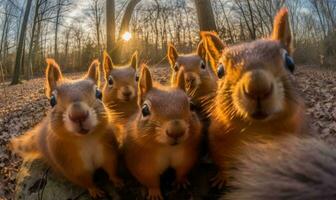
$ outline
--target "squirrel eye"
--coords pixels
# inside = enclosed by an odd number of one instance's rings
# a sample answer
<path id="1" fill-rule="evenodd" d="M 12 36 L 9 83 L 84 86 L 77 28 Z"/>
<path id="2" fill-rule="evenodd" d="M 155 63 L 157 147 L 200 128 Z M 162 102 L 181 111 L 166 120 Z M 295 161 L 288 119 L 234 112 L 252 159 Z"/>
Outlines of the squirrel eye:
<path id="1" fill-rule="evenodd" d="M 137 73 L 135 77 L 136 82 L 140 81 L 139 80 L 139 77 Z"/>
<path id="2" fill-rule="evenodd" d="M 109 76 L 108 81 L 108 83 L 110 86 L 113 85 L 113 80 L 111 76 Z"/>
<path id="3" fill-rule="evenodd" d="M 285 64 L 287 69 L 292 73 L 294 73 L 295 68 L 295 64 L 293 58 L 291 57 L 286 53 L 285 56 Z"/>
<path id="4" fill-rule="evenodd" d="M 51 107 L 54 107 L 57 103 L 56 97 L 53 95 L 50 97 L 50 103 Z"/>
<path id="5" fill-rule="evenodd" d="M 219 64 L 217 70 L 217 74 L 218 78 L 222 78 L 224 76 L 225 72 L 223 64 Z"/>
<path id="6" fill-rule="evenodd" d="M 145 103 L 142 107 L 142 113 L 143 117 L 145 117 L 149 115 L 150 115 L 149 106 L 146 104 Z"/>
<path id="7" fill-rule="evenodd" d="M 102 92 L 98 89 L 96 89 L 96 94 L 95 94 L 97 99 L 101 100 L 102 98 Z"/>
<path id="8" fill-rule="evenodd" d="M 175 63 L 175 64 L 173 68 L 176 73 L 179 69 L 179 67 L 178 63 Z"/>
<path id="9" fill-rule="evenodd" d="M 196 105 L 192 102 L 190 102 L 190 110 L 192 111 L 196 111 Z"/>
<path id="10" fill-rule="evenodd" d="M 201 62 L 201 69 L 206 69 L 206 66 L 203 60 Z"/>

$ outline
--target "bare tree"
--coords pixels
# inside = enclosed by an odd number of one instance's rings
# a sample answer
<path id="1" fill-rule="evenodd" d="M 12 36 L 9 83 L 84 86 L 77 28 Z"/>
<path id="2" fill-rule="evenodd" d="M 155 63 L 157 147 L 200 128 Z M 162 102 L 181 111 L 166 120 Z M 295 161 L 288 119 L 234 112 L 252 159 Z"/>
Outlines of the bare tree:
<path id="1" fill-rule="evenodd" d="M 27 24 L 31 7 L 32 1 L 33 0 L 27 0 L 23 19 L 21 25 L 19 39 L 16 54 L 15 62 L 11 85 L 14 85 L 19 83 L 20 71 L 22 57 L 24 53 L 24 41 L 26 32 Z"/>
<path id="2" fill-rule="evenodd" d="M 113 0 L 106 0 L 106 35 L 107 51 L 111 53 L 112 49 L 113 49 L 115 41 L 115 1 Z"/>
<path id="3" fill-rule="evenodd" d="M 195 5 L 197 12 L 198 19 L 201 32 L 202 31 L 217 31 L 213 12 L 210 0 L 194 0 Z"/>
<path id="4" fill-rule="evenodd" d="M 97 47 L 97 53 L 100 54 L 101 50 L 101 41 L 100 37 L 101 33 L 101 24 L 102 20 L 103 8 L 102 0 L 91 0 L 90 8 L 89 9 L 88 14 L 93 25 L 96 33 Z"/>

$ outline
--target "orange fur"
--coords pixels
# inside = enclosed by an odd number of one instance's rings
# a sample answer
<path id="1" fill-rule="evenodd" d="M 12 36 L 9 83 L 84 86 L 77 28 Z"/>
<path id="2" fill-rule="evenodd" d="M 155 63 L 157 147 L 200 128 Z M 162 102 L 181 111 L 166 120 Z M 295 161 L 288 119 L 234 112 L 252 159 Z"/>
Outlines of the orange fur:
<path id="1" fill-rule="evenodd" d="M 119 186 L 121 182 L 116 173 L 117 159 L 117 146 L 114 134 L 114 129 L 110 125 L 110 117 L 106 109 L 101 100 L 97 99 L 96 94 L 96 85 L 99 81 L 99 61 L 94 61 L 91 65 L 87 74 L 81 79 L 72 81 L 64 79 L 58 65 L 54 60 L 48 59 L 48 64 L 46 72 L 46 92 L 48 97 L 57 99 L 57 103 L 45 119 L 41 122 L 31 131 L 23 135 L 13 139 L 11 143 L 14 151 L 20 154 L 24 159 L 28 158 L 33 153 L 37 154 L 41 157 L 56 171 L 72 182 L 87 189 L 94 198 L 103 195 L 103 191 L 96 186 L 93 181 L 93 175 L 96 169 L 103 168 L 108 174 L 111 181 Z M 76 120 L 82 120 L 80 124 L 74 119 L 69 118 L 82 113 L 87 112 L 85 119 L 76 118 Z"/>
<path id="2" fill-rule="evenodd" d="M 207 51 L 213 58 L 217 58 L 217 63 L 225 69 L 225 75 L 220 79 L 214 104 L 210 109 L 211 113 L 211 124 L 209 128 L 209 148 L 210 154 L 219 169 L 219 173 L 213 181 L 214 185 L 218 186 L 222 186 L 228 178 L 226 170 L 231 167 L 237 156 L 247 151 L 243 145 L 246 141 L 264 138 L 271 141 L 280 139 L 289 134 L 300 134 L 305 125 L 305 112 L 304 103 L 294 87 L 294 82 L 285 65 L 282 48 L 289 49 L 291 48 L 288 26 L 287 11 L 283 9 L 279 13 L 276 18 L 272 39 L 264 39 L 223 48 L 224 44 L 218 45 L 220 40 L 216 34 L 204 32 L 202 35 Z M 255 113 L 262 113 L 262 115 L 255 115 Z"/>
<path id="3" fill-rule="evenodd" d="M 288 17 L 288 9 L 286 8 L 282 8 L 277 14 L 275 17 L 273 25 L 274 26 L 271 38 L 275 40 L 280 40 L 290 55 L 292 52 L 292 48 L 293 50 L 292 43 L 292 39 L 289 22 Z"/>
<path id="4" fill-rule="evenodd" d="M 214 74 L 214 72 L 208 62 L 208 57 L 205 49 L 202 40 L 199 44 L 195 53 L 188 54 L 182 55 L 178 53 L 173 44 L 169 44 L 168 53 L 167 55 L 171 66 L 171 84 L 174 85 L 177 81 L 177 76 L 180 69 L 184 70 L 184 74 L 186 83 L 186 92 L 200 112 L 202 118 L 204 118 L 206 114 L 204 108 L 209 104 L 210 100 L 214 95 L 216 90 L 217 85 L 216 83 L 217 79 Z"/>
<path id="5" fill-rule="evenodd" d="M 147 187 L 149 199 L 162 199 L 160 188 L 160 175 L 170 167 L 176 169 L 176 182 L 179 184 L 185 184 L 187 174 L 198 159 L 199 144 L 201 139 L 200 132 L 201 126 L 196 114 L 190 111 L 188 98 L 184 91 L 184 79 L 183 72 L 179 72 L 178 81 L 175 88 L 168 88 L 157 85 L 153 85 L 151 76 L 147 67 L 143 67 L 139 82 L 139 105 L 142 109 L 130 119 L 125 135 L 123 146 L 124 157 L 127 167 L 140 183 Z M 143 108 L 148 108 L 150 113 L 147 115 L 142 114 L 147 110 Z"/>
<path id="6" fill-rule="evenodd" d="M 119 129 L 116 132 L 118 141 L 121 142 L 122 135 L 120 135 L 124 126 L 127 121 L 137 110 L 137 90 L 136 73 L 138 62 L 138 57 L 137 52 L 134 53 L 131 60 L 128 64 L 122 66 L 118 66 L 114 65 L 109 55 L 104 51 L 104 61 L 103 63 L 105 82 L 103 89 L 103 101 L 109 109 L 112 116 L 112 123 Z M 109 79 L 112 79 L 112 84 L 109 84 Z"/>

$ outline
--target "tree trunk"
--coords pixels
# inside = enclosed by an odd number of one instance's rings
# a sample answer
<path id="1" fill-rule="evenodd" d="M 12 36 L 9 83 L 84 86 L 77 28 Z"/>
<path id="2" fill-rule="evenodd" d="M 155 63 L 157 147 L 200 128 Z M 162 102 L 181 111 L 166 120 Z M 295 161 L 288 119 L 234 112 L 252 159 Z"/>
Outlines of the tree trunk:
<path id="1" fill-rule="evenodd" d="M 55 33 L 54 48 L 54 56 L 57 61 L 58 59 L 58 33 L 59 23 L 61 8 L 62 8 L 60 0 L 58 0 L 57 3 L 57 11 L 56 15 L 55 28 Z"/>
<path id="2" fill-rule="evenodd" d="M 0 47 L 0 57 L 2 54 L 3 46 L 5 34 L 6 34 L 5 32 L 7 29 L 8 16 L 6 13 L 4 21 L 3 30 L 1 38 Z"/>
<path id="3" fill-rule="evenodd" d="M 200 29 L 202 31 L 217 31 L 216 25 L 212 8 L 210 0 L 194 0 L 195 5 L 197 13 Z"/>
<path id="4" fill-rule="evenodd" d="M 14 72 L 13 72 L 11 85 L 14 85 L 19 83 L 20 70 L 22 55 L 24 52 L 24 48 L 23 44 L 24 42 L 27 25 L 28 20 L 32 2 L 32 0 L 27 0 L 27 2 L 24 14 L 23 20 L 21 24 L 20 32 L 17 49 L 16 54 L 14 69 Z"/>
<path id="5" fill-rule="evenodd" d="M 27 75 L 27 79 L 30 79 L 33 75 L 33 64 L 32 57 L 33 47 L 35 36 L 34 38 L 35 34 L 36 25 L 38 18 L 38 13 L 39 9 L 40 1 L 36 1 L 35 9 L 34 14 L 33 24 L 32 29 L 32 33 L 30 42 L 29 46 L 28 61 Z"/>
<path id="6" fill-rule="evenodd" d="M 141 0 L 130 0 L 125 10 L 121 23 L 120 29 L 119 31 L 117 45 L 113 50 L 114 53 L 112 55 L 114 54 L 115 55 L 113 59 L 118 63 L 120 63 L 122 59 L 121 57 L 123 49 L 124 41 L 122 40 L 122 36 L 125 32 L 129 31 L 129 25 L 132 15 L 133 12 L 136 6 Z"/>
<path id="7" fill-rule="evenodd" d="M 106 0 L 106 38 L 107 50 L 110 54 L 111 53 L 114 47 L 115 41 L 115 1 L 113 0 Z"/>

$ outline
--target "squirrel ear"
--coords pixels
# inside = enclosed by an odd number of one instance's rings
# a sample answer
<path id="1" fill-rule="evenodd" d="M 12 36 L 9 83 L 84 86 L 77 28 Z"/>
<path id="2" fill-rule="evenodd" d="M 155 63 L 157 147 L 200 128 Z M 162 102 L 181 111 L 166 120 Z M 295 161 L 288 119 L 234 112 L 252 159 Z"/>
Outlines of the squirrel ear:
<path id="1" fill-rule="evenodd" d="M 130 64 L 130 66 L 136 70 L 138 66 L 138 53 L 139 52 L 135 51 L 132 56 Z"/>
<path id="2" fill-rule="evenodd" d="M 204 42 L 202 41 L 200 41 L 197 48 L 197 55 L 198 55 L 203 59 L 205 60 L 206 58 L 206 50 L 204 44 Z"/>
<path id="3" fill-rule="evenodd" d="M 95 84 L 99 87 L 99 84 L 100 80 L 99 82 L 100 72 L 100 63 L 97 58 L 96 60 L 93 61 L 90 66 L 85 77 L 86 78 L 93 80 Z"/>
<path id="4" fill-rule="evenodd" d="M 143 101 L 143 99 L 146 93 L 153 87 L 152 84 L 152 79 L 151 74 L 147 66 L 145 65 L 142 66 L 142 67 L 138 85 L 138 89 L 139 93 L 138 101 L 139 105 L 141 105 Z"/>
<path id="5" fill-rule="evenodd" d="M 178 54 L 176 49 L 172 43 L 169 43 L 168 46 L 168 52 L 167 56 L 170 64 L 172 66 L 174 66 L 176 61 L 178 57 Z"/>
<path id="6" fill-rule="evenodd" d="M 103 66 L 105 78 L 107 81 L 109 76 L 113 68 L 113 63 L 111 58 L 106 51 L 104 51 L 103 56 Z"/>
<path id="7" fill-rule="evenodd" d="M 292 46 L 292 37 L 289 23 L 288 16 L 288 9 L 286 8 L 282 8 L 277 14 L 274 19 L 274 23 L 272 35 L 271 37 L 272 39 L 280 41 L 289 54 L 291 54 Z"/>
<path id="8" fill-rule="evenodd" d="M 225 45 L 215 32 L 210 32 L 202 31 L 201 34 L 202 40 L 204 44 L 203 44 L 205 48 L 207 53 L 215 60 L 218 61 L 222 54 L 223 49 L 224 51 Z"/>
<path id="9" fill-rule="evenodd" d="M 184 91 L 185 92 L 186 90 L 185 85 L 184 70 L 181 68 L 178 73 L 177 78 L 176 87 Z"/>
<path id="10" fill-rule="evenodd" d="M 52 93 L 56 88 L 58 82 L 62 80 L 62 73 L 59 66 L 54 59 L 49 58 L 47 59 L 46 60 L 47 64 L 46 73 L 46 95 L 49 99 L 51 97 Z"/>

